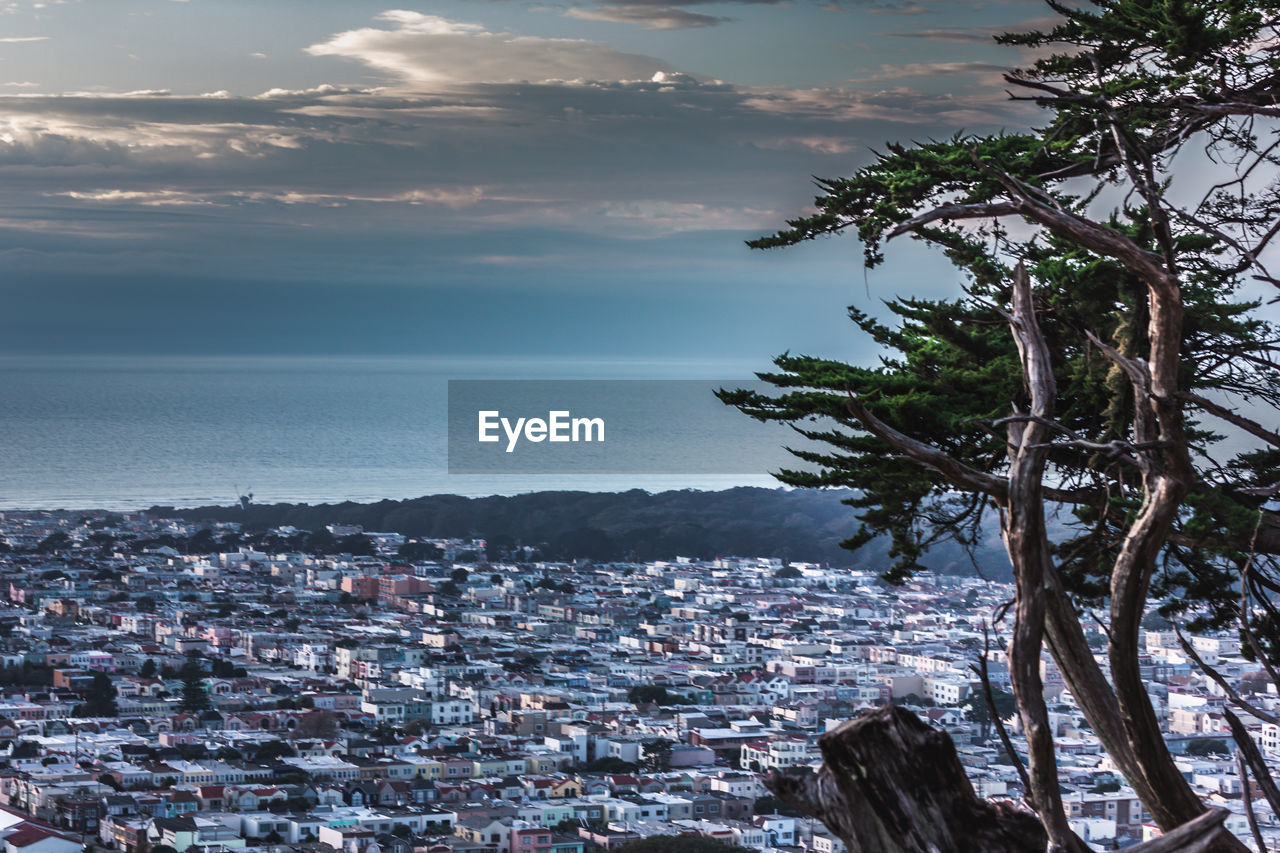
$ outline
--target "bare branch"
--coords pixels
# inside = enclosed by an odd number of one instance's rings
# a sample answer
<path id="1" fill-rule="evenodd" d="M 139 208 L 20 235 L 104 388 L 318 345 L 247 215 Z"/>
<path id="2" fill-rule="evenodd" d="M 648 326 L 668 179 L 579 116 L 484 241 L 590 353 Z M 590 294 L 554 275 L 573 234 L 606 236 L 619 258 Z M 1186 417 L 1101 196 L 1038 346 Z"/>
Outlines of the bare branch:
<path id="1" fill-rule="evenodd" d="M 1275 814 L 1280 814 L 1280 791 L 1277 787 L 1256 744 L 1247 730 L 1236 714 L 1228 708 L 1224 708 L 1223 713 L 1227 720 L 1239 750 L 1264 796 Z"/>
<path id="2" fill-rule="evenodd" d="M 989 203 L 955 204 L 942 205 L 905 221 L 886 233 L 886 239 L 891 239 L 916 230 L 926 224 L 941 220 L 955 220 L 988 218 L 1013 214 L 1020 212 L 1015 204 L 1008 202 L 993 202 Z"/>
<path id="3" fill-rule="evenodd" d="M 1254 841 L 1260 853 L 1267 853 L 1267 848 L 1258 825 L 1252 799 L 1252 791 L 1249 776 L 1247 771 L 1244 757 L 1241 750 L 1237 748 L 1235 754 L 1238 775 L 1242 788 L 1242 803 Z"/>
<path id="4" fill-rule="evenodd" d="M 1007 756 L 1017 772 L 1025 790 L 1031 807 L 1035 808 L 1034 802 L 1029 801 L 1033 794 L 1026 768 L 1014 746 L 1012 740 L 996 707 L 994 694 L 990 679 L 988 663 L 988 655 L 990 648 L 989 627 L 983 622 L 984 652 L 979 658 L 978 664 L 970 666 L 978 676 L 982 685 L 987 708 Z"/>
<path id="5" fill-rule="evenodd" d="M 851 416 L 861 423 L 865 429 L 886 443 L 893 449 L 920 465 L 938 473 L 959 487 L 984 493 L 1002 501 L 1008 498 L 1008 484 L 1006 480 L 970 467 L 942 451 L 899 432 L 878 419 L 851 392 L 847 392 L 846 407 Z"/>
<path id="6" fill-rule="evenodd" d="M 1174 627 L 1176 636 L 1181 647 L 1201 671 L 1218 685 L 1232 702 L 1257 718 L 1272 724 L 1280 725 L 1280 718 L 1262 710 L 1243 698 L 1216 669 L 1207 664 L 1183 635 L 1180 629 L 1175 623 Z"/>
<path id="7" fill-rule="evenodd" d="M 1178 397 L 1183 400 L 1212 415 L 1237 427 L 1275 447 L 1280 448 L 1280 434 L 1266 428 L 1257 422 L 1213 401 L 1199 395 L 1189 392 L 1179 392 Z"/>

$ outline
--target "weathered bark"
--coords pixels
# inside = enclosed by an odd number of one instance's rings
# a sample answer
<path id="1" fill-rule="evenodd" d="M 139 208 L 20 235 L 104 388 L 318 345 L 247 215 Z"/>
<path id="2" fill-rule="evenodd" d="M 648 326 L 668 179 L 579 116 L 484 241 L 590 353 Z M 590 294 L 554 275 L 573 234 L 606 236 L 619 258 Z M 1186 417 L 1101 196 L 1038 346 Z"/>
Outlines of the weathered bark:
<path id="1" fill-rule="evenodd" d="M 927 725 L 909 711 L 890 705 L 869 711 L 818 737 L 824 763 L 820 771 L 798 774 L 772 773 L 764 783 L 782 801 L 820 820 L 842 840 L 850 853 L 1044 853 L 1050 841 L 1038 818 L 1008 803 L 980 800 L 975 794 L 948 734 Z M 1206 853 L 1239 843 L 1222 828 L 1227 811 L 1215 808 L 1155 839 L 1130 848 L 1134 853 Z"/>
<path id="2" fill-rule="evenodd" d="M 781 800 L 820 820 L 839 836 L 851 853 L 1041 853 L 1049 842 L 1043 827 L 1034 816 L 1006 804 L 993 804 L 976 797 L 949 735 L 928 726 L 907 710 L 887 705 L 849 721 L 818 738 L 825 765 L 818 772 L 799 776 L 772 773 L 765 783 Z"/>
<path id="3" fill-rule="evenodd" d="M 1011 682 L 1028 745 L 1029 799 L 1042 821 L 1052 844 L 1064 850 L 1086 850 L 1069 828 L 1063 808 L 1059 786 L 1053 734 L 1045 704 L 1040 665 L 1045 632 L 1046 576 L 1053 563 L 1045 522 L 1042 488 L 1057 390 L 1049 353 L 1037 319 L 1030 280 L 1023 263 L 1014 269 L 1012 285 L 1012 314 L 1007 316 L 1022 364 L 1024 382 L 1030 399 L 1030 418 L 1008 422 L 1009 481 L 1007 502 L 1001 517 L 1004 543 L 1012 565 L 1016 586 L 1013 635 L 1009 649 Z"/>

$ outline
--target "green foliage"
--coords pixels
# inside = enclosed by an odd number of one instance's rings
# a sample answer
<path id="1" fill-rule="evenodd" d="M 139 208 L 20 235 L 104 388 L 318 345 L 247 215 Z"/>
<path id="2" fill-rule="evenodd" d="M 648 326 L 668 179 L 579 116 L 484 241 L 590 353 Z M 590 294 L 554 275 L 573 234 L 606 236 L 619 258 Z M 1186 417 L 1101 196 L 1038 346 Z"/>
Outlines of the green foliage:
<path id="1" fill-rule="evenodd" d="M 621 853 L 742 853 L 746 848 L 726 843 L 713 838 L 693 835 L 677 835 L 673 836 L 654 836 L 629 842 L 613 849 Z"/>
<path id="2" fill-rule="evenodd" d="M 297 754 L 292 747 L 281 741 L 266 741 L 259 745 L 254 753 L 253 760 L 258 763 L 270 763 L 282 757 L 292 757 Z"/>
<path id="3" fill-rule="evenodd" d="M 1069 6 L 1049 0 L 1063 22 L 1048 31 L 1002 36 L 1003 43 L 1039 48 L 1034 65 L 1014 75 L 1047 116 L 1041 126 L 1024 133 L 954 137 L 920 144 L 891 143 L 851 177 L 820 180 L 815 213 L 749 245 L 771 249 L 848 231 L 860 238 L 867 268 L 881 264 L 887 240 L 904 233 L 943 253 L 964 278 L 961 293 L 951 300 L 890 299 L 885 318 L 852 306 L 848 315 L 859 332 L 882 349 L 879 363 L 856 365 L 808 355 L 782 354 L 762 378 L 777 391 L 722 390 L 720 398 L 756 419 L 787 423 L 812 442 L 792 451 L 807 467 L 780 471 L 779 479 L 792 486 L 848 489 L 861 527 L 841 544 L 855 550 L 887 537 L 891 544 L 887 581 L 900 582 L 921 568 L 927 553 L 945 542 L 976 550 L 990 501 L 887 447 L 852 411 L 851 396 L 888 428 L 932 446 L 973 471 L 1003 477 L 1008 471 L 1004 417 L 1028 409 L 1019 356 L 1004 313 L 1015 261 L 1026 265 L 1057 388 L 1056 433 L 1045 479 L 1063 507 L 1053 539 L 1063 579 L 1081 607 L 1101 604 L 1123 534 L 1141 506 L 1137 472 L 1122 452 L 1138 417 L 1131 383 L 1089 336 L 1140 362 L 1150 354 L 1147 283 L 1127 264 L 1091 249 L 1073 232 L 1032 229 L 1034 236 L 1014 236 L 1014 215 L 1039 203 L 1176 271 L 1182 304 L 1180 386 L 1184 392 L 1269 406 L 1280 404 L 1280 333 L 1243 289 L 1253 257 L 1238 246 L 1259 239 L 1280 215 L 1280 191 L 1216 187 L 1195 169 L 1173 170 L 1174 151 L 1193 135 L 1216 163 L 1260 157 L 1265 172 L 1277 163 L 1249 122 L 1191 106 L 1208 102 L 1272 103 L 1277 70 L 1274 54 L 1255 46 L 1267 39 L 1278 10 L 1270 3 L 1120 0 Z M 1184 438 L 1197 471 L 1161 552 L 1150 592 L 1169 599 L 1165 615 L 1200 606 L 1191 628 L 1232 622 L 1239 590 L 1232 590 L 1267 496 L 1258 493 L 1280 479 L 1280 451 L 1226 445 L 1201 423 L 1191 419 Z M 1280 567 L 1258 564 L 1251 580 L 1260 599 L 1280 587 Z M 1175 191 L 1205 201 L 1190 218 L 1170 212 L 1163 199 Z M 1280 648 L 1280 613 L 1257 617 L 1270 649 Z M 1129 163 L 1151 164 L 1149 176 Z"/>
<path id="4" fill-rule="evenodd" d="M 1226 741 L 1219 738 L 1195 738 L 1188 743 L 1185 752 L 1188 755 L 1196 756 L 1217 755 L 1223 756 L 1230 755 L 1231 751 Z"/>
<path id="5" fill-rule="evenodd" d="M 980 686 L 971 690 L 962 705 L 965 709 L 967 718 L 979 725 L 984 740 L 990 736 L 995 720 L 992 716 L 983 690 Z M 1007 719 L 1015 713 L 1016 706 L 1013 694 L 1009 692 L 993 686 L 992 691 L 993 704 L 1000 719 Z"/>
<path id="6" fill-rule="evenodd" d="M 783 801 L 771 795 L 767 795 L 757 799 L 754 804 L 753 811 L 755 815 L 772 815 L 776 814 L 791 817 L 802 817 L 801 813 Z"/>
<path id="7" fill-rule="evenodd" d="M 39 745 L 35 742 L 23 740 L 18 742 L 14 747 L 11 756 L 14 759 L 28 759 L 37 757 L 39 754 Z"/>
<path id="8" fill-rule="evenodd" d="M 76 715 L 84 717 L 115 717 L 118 712 L 116 697 L 118 693 L 117 689 L 112 683 L 110 678 L 104 672 L 94 671 L 91 684 L 84 693 L 84 703 L 76 708 Z"/>
<path id="9" fill-rule="evenodd" d="M 660 706 L 665 706 L 688 703 L 688 697 L 681 694 L 670 692 L 664 687 L 659 685 L 638 685 L 629 689 L 627 697 L 628 701 L 634 704 L 654 703 Z"/>
<path id="10" fill-rule="evenodd" d="M 405 560 L 417 562 L 443 559 L 444 553 L 438 546 L 428 542 L 405 542 L 398 548 L 398 556 Z"/>
<path id="11" fill-rule="evenodd" d="M 530 655 L 524 655 L 516 659 L 508 662 L 504 662 L 504 668 L 509 671 L 530 674 L 539 671 L 541 667 L 541 662 L 537 657 Z"/>
<path id="12" fill-rule="evenodd" d="M 849 565 L 852 557 L 835 544 L 855 529 L 840 502 L 842 495 L 744 487 L 715 492 L 679 491 L 651 493 L 638 489 L 620 493 L 550 492 L 476 498 L 443 495 L 367 504 L 345 503 L 319 506 L 253 504 L 244 512 L 239 507 L 153 508 L 155 515 L 197 521 L 242 521 L 253 538 L 265 536 L 268 529 L 285 524 L 321 532 L 327 523 L 360 524 L 366 529 L 392 531 L 420 539 L 476 536 L 489 541 L 488 555 L 525 560 L 522 544 L 535 547 L 539 559 L 654 560 L 685 556 L 710 558 L 727 552 Z M 406 546 L 400 553 L 404 559 L 440 559 L 443 555 L 426 542 L 420 549 Z M 332 550 L 333 542 L 316 543 Z M 501 553 L 499 543 L 508 543 Z"/>
<path id="13" fill-rule="evenodd" d="M 65 550 L 72 545 L 69 535 L 65 532 L 59 530 L 49 534 L 38 543 L 35 549 L 37 553 L 47 554 Z"/>
<path id="14" fill-rule="evenodd" d="M 203 711 L 210 707 L 210 700 L 205 685 L 206 674 L 198 655 L 190 654 L 178 673 L 182 683 L 180 710 L 191 713 Z"/>
<path id="15" fill-rule="evenodd" d="M 613 756 L 603 756 L 586 763 L 577 768 L 578 772 L 587 773 L 606 774 L 631 773 L 639 769 L 638 765 Z"/>
<path id="16" fill-rule="evenodd" d="M 674 743 L 670 740 L 663 738 L 657 739 L 644 743 L 642 765 L 645 770 L 652 772 L 668 772 L 671 768 L 671 756 Z"/>

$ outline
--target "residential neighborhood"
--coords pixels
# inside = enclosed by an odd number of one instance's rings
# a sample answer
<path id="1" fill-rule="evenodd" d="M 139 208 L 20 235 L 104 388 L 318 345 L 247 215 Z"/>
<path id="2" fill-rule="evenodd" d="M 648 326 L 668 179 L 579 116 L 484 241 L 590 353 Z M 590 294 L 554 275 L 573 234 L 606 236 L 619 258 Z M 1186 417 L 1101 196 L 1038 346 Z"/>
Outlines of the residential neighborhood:
<path id="1" fill-rule="evenodd" d="M 214 853 L 253 850 L 341 853 L 588 853 L 655 836 L 700 836 L 762 851 L 843 853 L 841 842 L 820 823 L 785 807 L 764 785 L 767 775 L 820 765 L 819 735 L 868 708 L 900 703 L 951 735 L 978 795 L 1020 803 L 1025 791 L 998 731 L 1024 753 L 1009 690 L 1002 607 L 1014 594 L 1002 566 L 983 567 L 985 576 L 925 573 L 895 588 L 871 572 L 753 557 L 601 564 L 488 561 L 484 540 L 421 540 L 338 524 L 318 532 L 279 528 L 251 538 L 236 523 L 198 524 L 141 513 L 0 512 L 0 579 L 8 598 L 0 613 L 0 853 Z M 1172 627 L 1153 613 L 1144 624 L 1144 675 L 1179 768 L 1206 799 L 1230 811 L 1229 827 L 1243 839 L 1249 835 L 1224 707 L 1225 689 L 1190 660 Z M 1042 663 L 1070 826 L 1095 850 L 1116 850 L 1160 834 L 1104 753 L 1047 654 Z M 1237 635 L 1183 632 L 1198 655 L 1257 708 L 1280 712 L 1280 697 L 1262 665 L 1245 659 Z M 1241 713 L 1268 759 L 1280 760 L 1280 727 Z M 1280 843 L 1280 822 L 1258 795 L 1253 800 L 1267 844 Z M 1105 624 L 1096 620 L 1087 633 L 1104 666 Z M 992 715 L 977 665 L 982 658 L 997 714 Z"/>

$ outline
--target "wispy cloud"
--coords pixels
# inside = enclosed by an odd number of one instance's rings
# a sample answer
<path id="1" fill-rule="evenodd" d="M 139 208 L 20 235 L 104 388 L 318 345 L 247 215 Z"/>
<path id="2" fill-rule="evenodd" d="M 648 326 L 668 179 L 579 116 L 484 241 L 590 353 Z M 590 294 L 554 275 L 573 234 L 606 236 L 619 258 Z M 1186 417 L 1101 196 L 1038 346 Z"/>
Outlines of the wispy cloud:
<path id="1" fill-rule="evenodd" d="M 998 75 L 1008 71 L 1009 67 L 985 62 L 969 61 L 944 61 L 940 62 L 923 62 L 892 65 L 883 65 L 877 72 L 857 78 L 861 82 L 879 82 L 915 78 L 935 77 L 941 75 L 973 74 L 986 75 Z"/>
<path id="2" fill-rule="evenodd" d="M 335 56 L 355 60 L 387 74 L 399 82 L 423 89 L 459 83 L 494 83 L 528 81 L 623 80 L 648 79 L 656 72 L 670 69 L 657 59 L 621 52 L 603 44 L 581 39 L 547 38 L 492 32 L 478 24 L 451 20 L 414 11 L 394 10 L 379 14 L 378 19 L 391 25 L 389 29 L 369 27 L 346 31 L 307 48 L 308 53 L 318 56 Z"/>
<path id="3" fill-rule="evenodd" d="M 584 20 L 637 24 L 649 30 L 663 30 L 713 26 L 732 19 L 695 12 L 672 5 L 626 4 L 612 4 L 592 7 L 574 7 L 567 10 L 564 16 Z"/>
<path id="4" fill-rule="evenodd" d="M 84 233 L 108 230 L 117 222 L 168 233 L 243 234 L 247 222 L 342 236 L 354 228 L 375 231 L 547 228 L 632 238 L 686 232 L 766 229 L 805 201 L 804 182 L 809 174 L 836 174 L 850 167 L 863 147 L 889 138 L 1009 124 L 1010 110 L 980 84 L 998 68 L 984 63 L 924 63 L 883 67 L 843 87 L 798 88 L 750 86 L 696 77 L 659 58 L 627 53 L 600 42 L 528 36 L 416 12 L 390 10 L 368 27 L 344 30 L 311 46 L 310 54 L 348 60 L 385 78 L 366 85 L 278 86 L 248 96 L 223 90 L 185 95 L 161 89 L 52 95 L 21 91 L 0 95 L 0 170 L 9 198 L 41 210 L 35 220 L 84 222 Z M 912 77 L 942 74 L 955 78 L 944 94 L 915 91 Z M 686 7 L 647 3 L 645 15 Z"/>
<path id="5" fill-rule="evenodd" d="M 879 36 L 943 42 L 992 44 L 997 36 L 1007 33 L 1011 33 L 1050 29 L 1062 21 L 1061 17 L 1051 16 L 1024 20 L 1005 24 L 978 26 L 959 26 L 896 31 L 879 33 Z"/>

